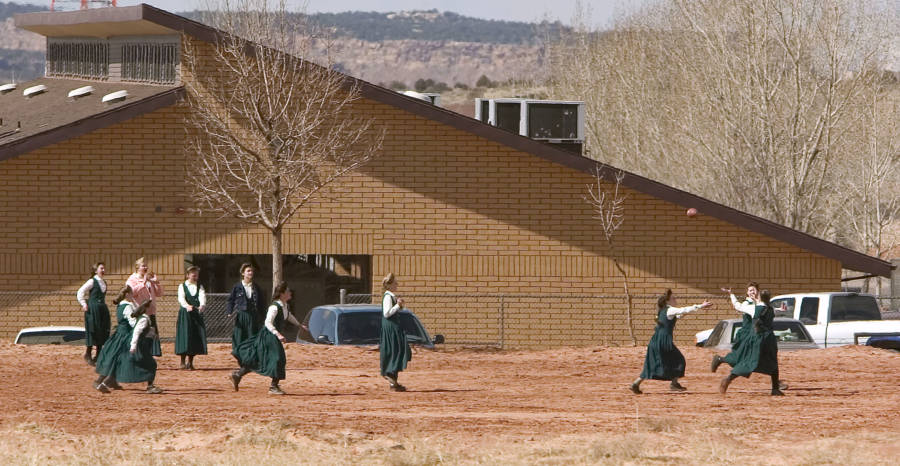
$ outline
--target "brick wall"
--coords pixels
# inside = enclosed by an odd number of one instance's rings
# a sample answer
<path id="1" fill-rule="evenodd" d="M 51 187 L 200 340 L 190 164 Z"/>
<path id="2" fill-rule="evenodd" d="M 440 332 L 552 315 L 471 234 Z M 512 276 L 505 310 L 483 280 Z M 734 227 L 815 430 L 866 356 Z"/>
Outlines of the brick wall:
<path id="1" fill-rule="evenodd" d="M 380 290 L 380 277 L 392 270 L 401 278 L 401 293 L 473 293 L 621 295 L 621 284 L 584 197 L 590 176 L 373 101 L 361 101 L 353 111 L 371 114 L 387 132 L 382 157 L 331 188 L 326 197 L 303 208 L 284 234 L 284 253 L 367 254 L 373 255 L 373 290 Z M 72 291 L 71 303 L 43 303 L 36 297 L 24 305 L 0 307 L 0 337 L 8 338 L 25 325 L 79 325 L 82 317 L 73 293 L 88 277 L 91 262 L 106 260 L 112 291 L 121 286 L 138 256 L 146 256 L 171 294 L 181 279 L 185 253 L 268 253 L 269 232 L 230 220 L 219 220 L 190 213 L 179 214 L 179 208 L 191 208 L 183 175 L 190 168 L 183 153 L 185 108 L 177 105 L 0 163 L 0 236 L 4 245 L 0 253 L 0 291 Z M 635 295 L 654 295 L 669 286 L 685 294 L 709 294 L 726 284 L 740 288 L 750 278 L 777 292 L 836 290 L 840 285 L 840 263 L 703 215 L 688 219 L 684 208 L 629 189 L 625 221 L 617 235 L 618 250 Z M 505 340 L 511 347 L 627 342 L 623 306 L 612 300 L 556 297 L 511 299 L 505 306 Z M 492 337 L 484 327 L 498 319 L 493 311 L 476 311 L 480 302 L 421 301 L 415 309 L 432 333 L 444 333 L 450 342 Z M 724 305 L 716 310 L 685 321 L 676 332 L 677 342 L 688 343 L 695 331 L 711 326 L 720 317 L 734 315 Z M 652 332 L 652 304 L 648 297 L 635 311 L 646 316 L 635 323 L 641 340 Z M 172 334 L 176 309 L 160 309 L 161 333 Z"/>

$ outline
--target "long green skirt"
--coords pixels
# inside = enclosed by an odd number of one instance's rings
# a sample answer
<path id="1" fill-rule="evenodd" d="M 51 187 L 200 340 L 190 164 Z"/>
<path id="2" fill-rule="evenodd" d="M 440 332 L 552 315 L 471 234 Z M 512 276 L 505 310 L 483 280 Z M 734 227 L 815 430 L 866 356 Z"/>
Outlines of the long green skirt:
<path id="1" fill-rule="evenodd" d="M 156 336 L 151 340 L 151 352 L 152 356 L 158 357 L 162 356 L 160 336 L 159 331 L 155 314 L 153 315 L 149 315 L 151 325 L 154 330 Z"/>
<path id="2" fill-rule="evenodd" d="M 132 327 L 126 323 L 118 323 L 112 336 L 103 346 L 97 358 L 96 366 L 95 370 L 97 374 L 105 376 L 114 375 L 119 358 L 128 353 L 132 335 Z"/>
<path id="3" fill-rule="evenodd" d="M 753 319 L 748 315 L 743 313 L 742 325 L 735 334 L 731 350 L 723 359 L 723 361 L 733 367 L 738 363 L 739 357 L 739 351 L 741 346 L 748 338 L 753 331 Z"/>
<path id="4" fill-rule="evenodd" d="M 279 380 L 285 380 L 286 357 L 283 345 L 274 334 L 264 327 L 254 336 L 242 342 L 238 348 L 238 357 L 242 367 L 251 369 L 261 375 Z"/>
<path id="5" fill-rule="evenodd" d="M 254 318 L 249 312 L 243 311 L 237 311 L 235 317 L 232 335 L 232 354 L 240 362 L 242 361 L 239 354 L 239 348 L 243 342 L 251 338 L 259 331 Z"/>
<path id="6" fill-rule="evenodd" d="M 654 334 L 648 344 L 644 365 L 640 377 L 644 379 L 667 380 L 683 377 L 686 363 L 683 355 L 674 344 L 671 330 L 661 326 L 657 326 Z"/>
<path id="7" fill-rule="evenodd" d="M 749 377 L 751 373 L 755 372 L 770 375 L 778 375 L 777 350 L 777 339 L 772 331 L 768 331 L 761 333 L 750 331 L 748 336 L 743 342 L 737 352 L 737 360 L 732 370 L 732 374 L 738 376 Z"/>
<path id="8" fill-rule="evenodd" d="M 184 308 L 180 308 L 177 319 L 175 343 L 175 355 L 207 355 L 207 343 L 205 319 L 198 310 L 190 311 Z"/>
<path id="9" fill-rule="evenodd" d="M 88 303 L 88 309 L 84 314 L 84 320 L 86 335 L 86 346 L 100 346 L 104 345 L 110 335 L 110 326 L 111 326 L 109 309 L 105 303 L 91 300 Z"/>
<path id="10" fill-rule="evenodd" d="M 393 320 L 393 316 L 391 319 L 382 317 L 382 321 L 380 339 L 380 361 L 381 375 L 396 374 L 405 369 L 412 356 L 411 350 L 405 333 L 400 325 Z"/>
<path id="11" fill-rule="evenodd" d="M 154 380 L 156 375 L 157 365 L 152 353 L 153 349 L 153 339 L 144 337 L 141 337 L 138 343 L 136 352 L 132 354 L 129 350 L 130 348 L 126 346 L 123 353 L 120 353 L 115 373 L 116 381 L 124 383 L 131 383 L 146 382 Z"/>

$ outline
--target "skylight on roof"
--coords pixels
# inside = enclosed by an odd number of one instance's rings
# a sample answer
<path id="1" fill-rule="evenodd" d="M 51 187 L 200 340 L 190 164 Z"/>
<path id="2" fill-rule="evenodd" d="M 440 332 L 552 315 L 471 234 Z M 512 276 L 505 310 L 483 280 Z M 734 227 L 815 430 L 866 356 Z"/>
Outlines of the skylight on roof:
<path id="1" fill-rule="evenodd" d="M 104 103 L 114 103 L 125 99 L 128 95 L 127 89 L 114 92 L 110 93 L 103 96 L 101 100 Z"/>
<path id="2" fill-rule="evenodd" d="M 46 85 L 37 85 L 25 89 L 22 94 L 26 97 L 32 97 L 42 93 L 46 92 L 48 88 Z"/>
<path id="3" fill-rule="evenodd" d="M 84 87 L 77 88 L 69 92 L 67 96 L 71 98 L 76 98 L 83 97 L 89 95 L 94 92 L 94 88 L 91 86 L 82 86 Z"/>

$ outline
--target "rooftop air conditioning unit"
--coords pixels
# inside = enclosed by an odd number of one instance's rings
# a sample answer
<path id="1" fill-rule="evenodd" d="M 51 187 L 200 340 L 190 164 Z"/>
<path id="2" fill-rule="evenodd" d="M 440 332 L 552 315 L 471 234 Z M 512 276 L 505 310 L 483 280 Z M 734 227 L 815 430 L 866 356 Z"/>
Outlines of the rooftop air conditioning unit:
<path id="1" fill-rule="evenodd" d="M 484 99 L 478 98 L 475 105 L 475 118 L 491 125 L 537 140 L 556 145 L 565 150 L 581 154 L 584 141 L 584 101 L 557 101 L 514 98 Z"/>

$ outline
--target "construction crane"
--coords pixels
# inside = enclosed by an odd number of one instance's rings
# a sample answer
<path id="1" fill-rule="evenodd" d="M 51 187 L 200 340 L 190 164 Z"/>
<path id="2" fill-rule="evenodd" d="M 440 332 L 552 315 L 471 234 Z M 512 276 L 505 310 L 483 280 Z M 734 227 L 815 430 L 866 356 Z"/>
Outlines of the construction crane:
<path id="1" fill-rule="evenodd" d="M 60 11 L 67 10 L 73 10 L 75 9 L 74 5 L 80 3 L 80 9 L 83 10 L 91 8 L 116 7 L 116 0 L 50 0 L 50 10 L 55 12 L 58 8 Z"/>

